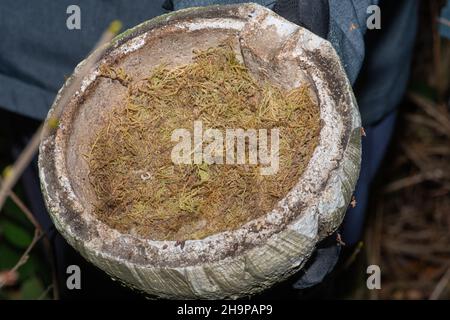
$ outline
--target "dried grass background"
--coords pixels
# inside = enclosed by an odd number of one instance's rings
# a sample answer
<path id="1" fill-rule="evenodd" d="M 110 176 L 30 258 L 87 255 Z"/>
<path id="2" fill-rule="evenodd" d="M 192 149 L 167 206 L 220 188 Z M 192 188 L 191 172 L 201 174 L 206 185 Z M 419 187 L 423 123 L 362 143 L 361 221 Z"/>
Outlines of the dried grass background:
<path id="1" fill-rule="evenodd" d="M 441 7 L 445 1 L 434 1 L 421 3 L 420 25 L 416 47 L 409 92 L 401 108 L 394 138 L 376 187 L 373 191 L 374 197 L 365 239 L 366 265 L 377 264 L 382 268 L 382 289 L 363 293 L 360 289 L 355 291 L 353 297 L 368 297 L 374 299 L 450 299 L 450 111 L 449 90 L 450 68 L 450 41 L 439 37 L 436 26 L 432 21 L 436 21 Z"/>

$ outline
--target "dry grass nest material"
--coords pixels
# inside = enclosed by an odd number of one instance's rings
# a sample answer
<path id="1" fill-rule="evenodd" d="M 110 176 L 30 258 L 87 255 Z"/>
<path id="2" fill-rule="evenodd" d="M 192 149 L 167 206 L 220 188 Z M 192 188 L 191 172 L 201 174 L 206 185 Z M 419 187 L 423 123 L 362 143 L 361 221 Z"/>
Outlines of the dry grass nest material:
<path id="1" fill-rule="evenodd" d="M 95 213 L 98 218 L 110 226 L 124 232 L 156 240 L 175 240 L 200 239 L 219 232 L 236 229 L 247 222 L 271 211 L 296 183 L 304 170 L 318 142 L 320 123 L 318 107 L 310 97 L 310 89 L 306 85 L 287 91 L 271 84 L 258 82 L 237 58 L 230 45 L 225 44 L 195 53 L 192 63 L 171 69 L 161 65 L 149 72 L 148 78 L 134 82 L 123 70 L 105 66 L 100 69 L 103 76 L 119 81 L 129 89 L 123 105 L 116 106 L 110 114 L 109 119 L 97 134 L 86 157 L 90 168 L 90 182 L 96 194 Z M 259 165 L 201 164 L 174 164 L 171 159 L 171 151 L 176 143 L 170 140 L 173 129 L 182 128 L 192 129 L 195 120 L 203 120 L 203 128 L 215 128 L 225 132 L 225 128 L 264 129 L 279 128 L 280 136 L 279 160 L 280 166 L 276 175 L 260 175 Z"/>

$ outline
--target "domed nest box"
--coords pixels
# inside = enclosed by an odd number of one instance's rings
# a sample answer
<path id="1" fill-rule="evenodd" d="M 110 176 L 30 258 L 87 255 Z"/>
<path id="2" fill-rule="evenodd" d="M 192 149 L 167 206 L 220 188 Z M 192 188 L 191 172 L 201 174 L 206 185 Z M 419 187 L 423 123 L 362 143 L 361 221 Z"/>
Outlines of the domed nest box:
<path id="1" fill-rule="evenodd" d="M 237 298 L 258 293 L 285 279 L 302 268 L 319 241 L 336 230 L 341 223 L 351 198 L 359 173 L 361 153 L 360 117 L 352 90 L 338 56 L 329 42 L 286 20 L 264 7 L 254 4 L 194 8 L 175 12 L 152 19 L 121 34 L 110 43 L 100 60 L 83 80 L 80 86 L 67 105 L 59 107 L 60 99 L 79 71 L 79 67 L 60 91 L 47 117 L 47 122 L 54 118 L 57 108 L 62 107 L 58 128 L 44 135 L 40 146 L 39 165 L 41 184 L 47 207 L 56 227 L 66 240 L 89 261 L 116 279 L 151 296 L 170 298 Z M 107 63 L 126 70 L 135 79 L 144 78 L 147 72 L 169 59 L 171 66 L 186 65 L 192 61 L 194 49 L 206 49 L 219 44 L 226 39 L 232 39 L 232 45 L 239 59 L 256 79 L 265 79 L 278 86 L 289 89 L 308 83 L 314 94 L 320 116 L 320 130 L 317 144 L 305 169 L 294 186 L 266 213 L 233 229 L 215 233 L 203 238 L 182 241 L 153 239 L 118 230 L 103 222 L 94 214 L 95 194 L 89 182 L 89 167 L 83 155 L 114 106 L 124 99 L 127 91 L 120 83 L 100 77 L 99 65 Z"/>

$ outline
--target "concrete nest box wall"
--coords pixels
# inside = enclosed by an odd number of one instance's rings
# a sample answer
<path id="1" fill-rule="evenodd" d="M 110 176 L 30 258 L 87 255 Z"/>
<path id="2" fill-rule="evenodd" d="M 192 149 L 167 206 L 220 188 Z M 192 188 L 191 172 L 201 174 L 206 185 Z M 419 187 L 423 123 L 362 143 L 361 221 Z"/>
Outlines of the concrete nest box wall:
<path id="1" fill-rule="evenodd" d="M 282 18 L 266 8 L 252 4 L 187 9 L 155 18 L 125 32 L 112 41 L 100 61 L 85 79 L 77 92 L 63 109 L 58 129 L 44 136 L 40 147 L 39 166 L 42 189 L 48 209 L 57 228 L 67 241 L 89 261 L 123 283 L 154 296 L 170 298 L 235 298 L 255 294 L 286 278 L 302 268 L 318 241 L 336 230 L 341 223 L 354 189 L 359 174 L 360 158 L 360 118 L 350 84 L 338 57 L 329 42 Z M 169 58 L 171 66 L 179 66 L 190 62 L 193 56 L 192 49 L 206 49 L 228 39 L 232 39 L 236 54 L 256 78 L 268 80 L 284 88 L 294 88 L 306 82 L 310 84 L 319 105 L 321 122 L 319 142 L 304 172 L 296 185 L 270 212 L 241 226 L 237 230 L 220 232 L 200 240 L 187 240 L 182 245 L 175 241 L 158 241 L 120 232 L 99 221 L 93 213 L 93 194 L 87 181 L 89 168 L 82 158 L 83 150 L 91 141 L 96 128 L 103 124 L 110 108 L 124 98 L 127 89 L 117 83 L 100 79 L 98 67 L 102 63 L 112 63 L 127 70 L 136 79 L 144 77 L 146 72 Z M 60 91 L 47 119 L 51 118 L 72 77 Z"/>

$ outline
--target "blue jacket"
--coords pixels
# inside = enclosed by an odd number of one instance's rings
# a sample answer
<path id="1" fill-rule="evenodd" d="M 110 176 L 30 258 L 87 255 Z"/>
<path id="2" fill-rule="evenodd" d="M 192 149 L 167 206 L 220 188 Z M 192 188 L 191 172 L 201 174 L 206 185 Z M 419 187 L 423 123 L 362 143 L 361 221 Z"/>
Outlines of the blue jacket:
<path id="1" fill-rule="evenodd" d="M 73 69 L 88 53 L 109 23 L 115 19 L 120 19 L 127 28 L 167 12 L 163 7 L 164 0 L 142 1 L 109 0 L 95 1 L 80 0 L 76 1 L 81 10 L 81 30 L 70 30 L 66 29 L 67 9 L 75 1 L 67 0 L 43 0 L 39 1 L 15 0 L 3 0 L 0 5 L 0 107 L 37 119 L 44 119 L 57 92 Z M 367 6 L 377 4 L 379 0 L 329 0 L 330 13 L 330 25 L 328 38 L 340 55 L 349 78 L 354 85 L 364 125 L 376 123 L 396 107 L 406 88 L 415 34 L 417 17 L 417 0 L 382 1 L 381 8 L 382 21 L 381 30 L 366 31 Z M 229 0 L 174 0 L 174 9 L 217 3 L 236 3 L 249 1 Z M 253 1 L 270 7 L 276 2 L 272 0 Z"/>

